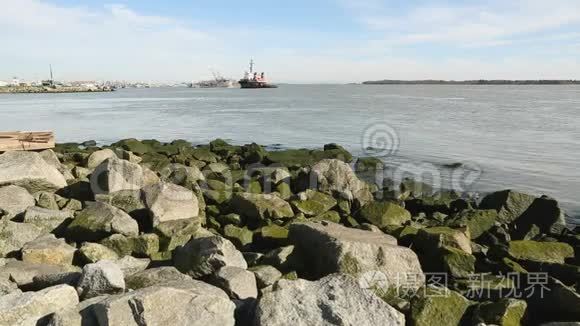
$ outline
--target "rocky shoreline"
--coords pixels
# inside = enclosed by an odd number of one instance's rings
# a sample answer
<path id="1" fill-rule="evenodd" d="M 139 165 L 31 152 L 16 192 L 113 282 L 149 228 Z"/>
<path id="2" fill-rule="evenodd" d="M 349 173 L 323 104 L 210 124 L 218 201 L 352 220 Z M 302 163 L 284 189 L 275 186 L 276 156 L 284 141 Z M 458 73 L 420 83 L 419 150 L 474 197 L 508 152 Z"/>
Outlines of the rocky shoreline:
<path id="1" fill-rule="evenodd" d="M 580 322 L 580 234 L 566 225 L 564 214 L 555 199 L 504 190 L 489 194 L 477 201 L 467 195 L 406 179 L 398 185 L 387 182 L 378 185 L 369 183 L 369 176 L 381 169 L 381 161 L 373 157 L 355 158 L 338 144 L 328 144 L 319 150 L 297 149 L 270 151 L 257 144 L 235 146 L 219 139 L 198 147 L 180 139 L 167 144 L 154 140 L 127 139 L 99 148 L 94 142 L 58 144 L 55 149 L 38 152 L 7 152 L 0 155 L 0 325 L 357 325 L 563 325 L 554 322 Z"/>

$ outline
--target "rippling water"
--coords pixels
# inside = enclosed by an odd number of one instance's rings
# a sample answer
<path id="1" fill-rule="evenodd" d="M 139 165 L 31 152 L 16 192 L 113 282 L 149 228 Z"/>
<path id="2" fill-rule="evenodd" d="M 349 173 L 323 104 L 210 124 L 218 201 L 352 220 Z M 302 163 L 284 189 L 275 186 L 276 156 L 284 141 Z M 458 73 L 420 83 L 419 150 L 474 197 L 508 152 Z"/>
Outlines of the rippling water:
<path id="1" fill-rule="evenodd" d="M 219 136 L 237 143 L 255 142 L 263 144 L 278 144 L 289 147 L 317 147 L 330 142 L 340 143 L 358 155 L 364 151 L 363 140 L 366 130 L 374 123 L 395 131 L 400 146 L 384 160 L 394 165 L 404 162 L 426 162 L 438 164 L 467 162 L 482 169 L 483 173 L 475 185 L 481 191 L 514 188 L 536 194 L 548 194 L 560 200 L 572 215 L 580 215 L 580 89 L 576 86 L 471 86 L 425 85 L 405 86 L 317 85 L 283 85 L 277 89 L 252 90 L 230 89 L 126 89 L 111 93 L 89 94 L 28 94 L 0 95 L 0 130 L 55 130 L 59 142 L 94 139 L 103 143 L 129 137 L 169 140 L 181 138 L 204 143 Z"/>

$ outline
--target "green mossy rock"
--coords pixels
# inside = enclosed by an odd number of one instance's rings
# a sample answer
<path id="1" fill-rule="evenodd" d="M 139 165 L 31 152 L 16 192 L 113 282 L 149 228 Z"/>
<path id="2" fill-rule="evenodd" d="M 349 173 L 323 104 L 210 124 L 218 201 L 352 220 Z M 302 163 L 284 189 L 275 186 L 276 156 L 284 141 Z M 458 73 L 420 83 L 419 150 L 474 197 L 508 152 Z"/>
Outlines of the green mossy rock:
<path id="1" fill-rule="evenodd" d="M 468 229 L 464 228 L 455 229 L 448 227 L 431 227 L 420 229 L 417 233 L 416 242 L 423 242 L 420 244 L 422 248 L 428 249 L 427 246 L 435 245 L 435 247 L 439 247 L 446 246 L 458 249 L 470 254 L 472 253 L 471 247 L 471 243 Z"/>
<path id="2" fill-rule="evenodd" d="M 281 198 L 273 194 L 234 193 L 230 202 L 230 208 L 232 212 L 235 212 L 247 218 L 247 222 L 255 225 L 264 220 L 271 219 L 289 219 L 295 216 L 289 203 L 285 201 Z"/>
<path id="3" fill-rule="evenodd" d="M 452 290 L 435 288 L 429 285 L 426 289 L 418 290 L 422 295 L 413 299 L 411 303 L 411 312 L 408 320 L 410 325 L 417 326 L 431 326 L 436 325 L 455 326 L 459 326 L 464 315 L 470 305 L 469 301 L 458 293 Z M 442 294 L 444 290 L 446 294 Z"/>
<path id="4" fill-rule="evenodd" d="M 379 158 L 375 157 L 361 157 L 357 159 L 355 167 L 356 171 L 373 171 L 382 170 L 384 166 L 384 163 Z"/>
<path id="5" fill-rule="evenodd" d="M 159 239 L 158 235 L 149 233 L 150 234 L 142 234 L 137 237 L 133 239 L 133 247 L 132 254 L 136 256 L 143 257 L 148 257 L 158 252 L 159 252 Z"/>
<path id="6" fill-rule="evenodd" d="M 205 189 L 203 192 L 204 197 L 207 202 L 213 204 L 217 205 L 221 205 L 228 202 L 231 199 L 232 193 L 231 191 L 222 191 L 218 190 Z"/>
<path id="7" fill-rule="evenodd" d="M 247 184 L 246 189 L 247 193 L 260 194 L 262 193 L 262 188 L 261 183 L 257 180 L 252 180 Z"/>
<path id="8" fill-rule="evenodd" d="M 275 186 L 275 191 L 279 193 L 281 198 L 285 200 L 287 200 L 292 197 L 293 194 L 291 188 L 289 184 L 285 182 L 282 182 Z"/>
<path id="9" fill-rule="evenodd" d="M 382 228 L 391 225 L 400 226 L 410 220 L 411 220 L 411 214 L 404 208 L 392 202 L 382 202 L 374 201 L 376 202 L 371 202 L 362 207 L 360 213 L 360 217 L 377 226 Z"/>
<path id="10" fill-rule="evenodd" d="M 468 209 L 460 212 L 451 219 L 447 224 L 454 227 L 465 226 L 469 227 L 471 239 L 476 239 L 480 237 L 483 233 L 489 230 L 493 227 L 495 223 L 498 219 L 498 215 L 497 211 L 492 209 L 488 210 L 482 210 Z"/>
<path id="11" fill-rule="evenodd" d="M 536 197 L 511 190 L 505 190 L 490 194 L 483 198 L 479 206 L 482 209 L 495 209 L 498 213 L 498 220 L 507 224 L 511 223 L 517 220 L 532 204 L 535 201 Z"/>
<path id="12" fill-rule="evenodd" d="M 141 164 L 153 171 L 157 172 L 161 171 L 165 168 L 171 164 L 171 160 L 164 155 L 154 152 L 151 152 L 143 154 Z"/>
<path id="13" fill-rule="evenodd" d="M 252 243 L 253 239 L 253 232 L 246 228 L 242 228 L 232 225 L 226 225 L 223 230 L 223 234 L 225 238 L 229 240 L 238 248 L 242 248 L 247 245 Z"/>
<path id="14" fill-rule="evenodd" d="M 99 243 L 114 251 L 121 257 L 131 255 L 134 249 L 134 242 L 135 238 L 131 237 L 126 237 L 120 234 L 114 234 L 107 238 L 104 239 Z"/>
<path id="15" fill-rule="evenodd" d="M 288 242 L 288 237 L 289 231 L 287 228 L 273 224 L 273 225 L 264 226 L 260 230 L 260 235 L 263 240 L 276 243 L 282 244 Z"/>
<path id="16" fill-rule="evenodd" d="M 328 221 L 336 223 L 340 223 L 341 218 L 338 212 L 334 211 L 328 211 L 326 212 L 321 214 L 314 217 L 309 220 L 314 221 Z"/>
<path id="17" fill-rule="evenodd" d="M 472 255 L 468 254 L 461 250 L 455 248 L 449 247 L 443 247 L 441 250 L 442 256 L 442 260 L 444 271 L 448 273 L 452 276 L 456 278 L 461 277 L 468 277 L 475 272 L 475 266 L 476 258 Z"/>
<path id="18" fill-rule="evenodd" d="M 477 324 L 481 323 L 490 324 L 501 326 L 521 326 L 523 321 L 527 307 L 527 304 L 525 300 L 509 299 L 505 298 L 497 302 L 489 302 L 483 303 L 477 306 L 474 311 L 474 315 L 473 324 Z"/>
<path id="19" fill-rule="evenodd" d="M 219 223 L 223 225 L 227 225 L 231 224 L 236 226 L 240 226 L 244 223 L 240 215 L 235 213 L 231 213 L 226 215 L 221 215 L 217 217 L 216 218 Z"/>
<path id="20" fill-rule="evenodd" d="M 308 189 L 299 196 L 304 198 L 304 200 L 300 199 L 291 201 L 291 203 L 295 209 L 303 214 L 308 217 L 316 216 L 324 213 L 336 206 L 337 202 L 333 197 L 327 194 L 309 189 Z"/>
<path id="21" fill-rule="evenodd" d="M 516 241 L 511 241 L 509 244 L 508 252 L 510 256 L 517 260 L 521 260 L 545 263 L 551 263 L 564 264 L 566 259 L 574 257 L 574 248 L 568 244 L 559 242 L 540 242 L 528 240 L 518 240 Z"/>
<path id="22" fill-rule="evenodd" d="M 188 219 L 186 220 L 179 220 L 163 222 L 155 226 L 154 232 L 159 236 L 160 245 L 159 246 L 161 251 L 170 251 L 188 242 L 196 233 L 200 228 L 200 222 L 196 219 Z"/>
<path id="23" fill-rule="evenodd" d="M 480 302 L 485 301 L 497 301 L 510 295 L 518 293 L 520 284 L 512 278 L 505 276 L 500 276 L 485 274 L 475 274 L 471 278 L 455 279 L 455 288 L 463 294 L 466 298 Z M 525 275 L 520 276 L 525 278 Z"/>
<path id="24" fill-rule="evenodd" d="M 219 157 L 208 149 L 206 148 L 196 148 L 191 151 L 191 155 L 196 159 L 200 161 L 203 161 L 207 163 L 215 163 L 219 161 Z"/>
<path id="25" fill-rule="evenodd" d="M 137 155 L 142 155 L 148 153 L 152 151 L 152 147 L 136 139 L 132 138 L 130 139 L 125 139 L 112 144 L 111 143 L 111 147 L 119 147 L 125 150 L 132 152 Z"/>

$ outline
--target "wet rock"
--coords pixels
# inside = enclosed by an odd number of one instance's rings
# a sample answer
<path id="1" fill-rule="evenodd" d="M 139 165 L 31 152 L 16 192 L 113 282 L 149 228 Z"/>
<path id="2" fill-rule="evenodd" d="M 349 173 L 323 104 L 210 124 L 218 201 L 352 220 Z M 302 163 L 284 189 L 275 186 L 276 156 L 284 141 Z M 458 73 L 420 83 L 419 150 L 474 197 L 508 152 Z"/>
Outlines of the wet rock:
<path id="1" fill-rule="evenodd" d="M 44 161 L 38 153 L 25 151 L 11 151 L 0 155 L 0 185 L 16 185 L 25 188 L 31 193 L 39 191 L 54 191 L 66 187 L 67 184 L 64 176 L 53 166 Z"/>
<path id="2" fill-rule="evenodd" d="M 63 239 L 57 239 L 54 235 L 50 234 L 38 238 L 25 244 L 24 245 L 21 251 L 22 261 L 40 264 L 65 265 L 72 265 L 75 252 L 77 249 L 69 245 Z"/>
<path id="3" fill-rule="evenodd" d="M 297 253 L 303 260 L 304 266 L 309 270 L 305 271 L 312 277 L 316 278 L 337 272 L 351 275 L 357 278 L 364 278 L 371 274 L 380 274 L 382 283 L 390 285 L 400 284 L 413 289 L 420 287 L 424 282 L 424 276 L 417 255 L 409 248 L 397 246 L 397 242 L 395 238 L 386 234 L 347 228 L 338 224 L 327 222 L 317 223 L 307 222 L 291 224 L 289 237 Z"/>
<path id="4" fill-rule="evenodd" d="M 67 233 L 70 238 L 79 241 L 97 241 L 110 235 L 118 233 L 129 236 L 134 236 L 138 235 L 139 231 L 137 222 L 126 213 L 119 209 L 108 204 L 100 202 L 89 202 L 83 210 L 78 213 L 67 229 Z"/>
<path id="5" fill-rule="evenodd" d="M 34 225 L 26 223 L 19 223 L 10 221 L 6 219 L 0 219 L 0 257 L 5 257 L 10 254 L 19 251 L 24 245 L 24 244 L 33 240 L 46 233 L 44 230 Z"/>
<path id="6" fill-rule="evenodd" d="M 296 210 L 302 213 L 308 217 L 316 216 L 324 213 L 336 206 L 337 202 L 332 196 L 316 191 L 308 189 L 299 195 L 299 199 L 291 201 L 291 203 Z"/>
<path id="7" fill-rule="evenodd" d="M 73 212 L 68 210 L 53 210 L 34 206 L 27 209 L 26 210 L 23 217 L 23 222 L 29 224 L 34 225 L 48 233 L 49 232 L 59 234 L 63 232 L 70 221 L 72 221 L 73 216 Z"/>
<path id="8" fill-rule="evenodd" d="M 392 202 L 382 202 L 376 201 L 366 204 L 360 211 L 360 216 L 361 218 L 370 222 L 379 227 L 394 226 L 400 226 L 411 219 L 411 214 L 404 208 Z"/>
<path id="9" fill-rule="evenodd" d="M 9 185 L 0 188 L 0 209 L 6 212 L 9 218 L 16 216 L 22 213 L 29 207 L 35 205 L 35 200 L 33 196 L 24 188 L 17 186 L 13 185 Z"/>
<path id="10" fill-rule="evenodd" d="M 143 184 L 143 170 L 138 164 L 123 160 L 122 160 L 115 157 L 107 159 L 97 166 L 91 175 L 90 182 L 93 193 L 98 194 L 107 194 L 125 190 L 139 190 Z"/>
<path id="11" fill-rule="evenodd" d="M 185 219 L 197 218 L 199 214 L 199 207 L 197 198 L 192 191 L 177 185 L 169 183 L 158 183 L 158 184 L 146 187 L 142 189 L 144 196 L 146 205 L 149 210 L 152 221 L 152 225 L 155 226 L 163 222 Z"/>
<path id="12" fill-rule="evenodd" d="M 461 324 L 462 318 L 470 304 L 469 301 L 458 293 L 445 288 L 437 288 L 429 286 L 424 290 L 418 291 L 421 295 L 412 300 L 411 307 L 410 321 L 411 325 L 421 326 L 442 325 L 457 326 Z"/>
<path id="13" fill-rule="evenodd" d="M 77 287 L 77 291 L 82 299 L 92 298 L 104 294 L 113 294 L 122 293 L 125 289 L 125 283 L 123 273 L 119 266 L 112 261 L 102 260 L 96 263 L 85 265 L 83 269 L 82 274 Z"/>
<path id="14" fill-rule="evenodd" d="M 234 314 L 235 306 L 223 291 L 213 286 L 199 281 L 190 280 L 157 285 L 145 288 L 118 296 L 113 296 L 96 304 L 94 310 L 100 325 L 188 325 L 195 326 L 218 325 L 231 326 L 235 325 Z"/>
<path id="15" fill-rule="evenodd" d="M 175 267 L 171 266 L 165 267 L 160 267 L 148 269 L 141 271 L 129 276 L 125 279 L 127 288 L 134 290 L 140 289 L 155 285 L 174 281 L 179 282 L 191 280 L 192 278 L 178 271 Z"/>
<path id="16" fill-rule="evenodd" d="M 252 221 L 255 222 L 268 219 L 288 219 L 295 216 L 289 203 L 275 195 L 269 194 L 235 193 L 232 197 L 230 204 L 231 209 L 235 212 L 241 214 Z"/>
<path id="17" fill-rule="evenodd" d="M 342 198 L 346 198 L 355 202 L 359 208 L 374 199 L 367 185 L 357 177 L 348 164 L 336 159 L 324 159 L 312 166 L 311 173 L 316 182 L 316 186 L 318 190 L 329 194 L 336 193 L 340 194 Z"/>
<path id="18" fill-rule="evenodd" d="M 259 301 L 256 311 L 255 325 L 327 325 L 405 325 L 405 316 L 396 310 L 370 291 L 360 288 L 355 279 L 345 275 L 331 275 L 315 282 L 300 280 L 292 281 L 282 280 L 275 284 L 272 290 L 265 293 Z"/>
<path id="19" fill-rule="evenodd" d="M 223 266 L 212 278 L 212 283 L 223 290 L 233 299 L 239 299 L 241 300 L 251 298 L 257 298 L 258 294 L 255 274 L 242 268 L 229 266 Z"/>
<path id="20" fill-rule="evenodd" d="M 59 285 L 36 292 L 14 293 L 0 297 L 0 325 L 35 325 L 45 317 L 59 310 L 78 304 L 79 300 L 76 292 L 73 287 L 66 285 Z"/>
<path id="21" fill-rule="evenodd" d="M 211 237 L 194 238 L 182 247 L 176 248 L 174 256 L 174 264 L 177 269 L 195 278 L 211 275 L 224 266 L 232 266 L 247 269 L 247 264 L 242 255 L 230 241 L 219 236 L 209 236 Z"/>
<path id="22" fill-rule="evenodd" d="M 563 264 L 567 258 L 574 258 L 574 249 L 569 245 L 565 243 L 553 242 L 540 242 L 528 240 L 519 240 L 517 241 L 511 241 L 509 244 L 508 252 L 510 256 L 517 260 L 522 260 L 545 263 L 556 263 Z"/>

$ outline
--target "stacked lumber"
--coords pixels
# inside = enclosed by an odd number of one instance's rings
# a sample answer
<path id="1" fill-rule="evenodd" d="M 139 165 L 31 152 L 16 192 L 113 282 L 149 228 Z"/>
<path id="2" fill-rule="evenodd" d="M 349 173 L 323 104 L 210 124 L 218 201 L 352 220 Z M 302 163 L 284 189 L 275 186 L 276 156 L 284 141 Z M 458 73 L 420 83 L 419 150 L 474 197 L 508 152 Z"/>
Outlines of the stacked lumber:
<path id="1" fill-rule="evenodd" d="M 54 134 L 51 132 L 23 132 L 17 131 L 15 132 L 0 132 L 0 152 L 9 151 L 43 150 L 44 149 L 54 148 L 55 142 Z"/>

